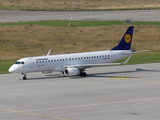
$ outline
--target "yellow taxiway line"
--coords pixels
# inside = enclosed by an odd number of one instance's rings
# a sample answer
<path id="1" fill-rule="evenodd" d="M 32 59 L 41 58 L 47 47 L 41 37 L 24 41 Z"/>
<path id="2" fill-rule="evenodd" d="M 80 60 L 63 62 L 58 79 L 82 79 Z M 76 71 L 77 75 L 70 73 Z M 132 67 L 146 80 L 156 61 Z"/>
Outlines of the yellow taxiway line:
<path id="1" fill-rule="evenodd" d="M 48 118 L 50 118 L 58 120 L 68 120 L 66 119 L 55 117 L 49 116 L 37 114 L 24 112 L 20 111 L 18 111 L 7 109 L 0 108 L 0 110 L 5 111 L 11 112 L 24 114 L 29 115 L 41 117 Z"/>
<path id="2" fill-rule="evenodd" d="M 156 82 L 160 82 L 160 81 L 154 80 L 141 79 L 139 79 L 131 77 L 126 77 L 121 76 L 117 77 L 106 77 L 109 79 L 129 79 L 141 81 Z"/>
<path id="3" fill-rule="evenodd" d="M 120 76 L 118 77 L 108 77 L 106 78 L 113 79 L 132 79 L 132 77 L 128 77 Z"/>

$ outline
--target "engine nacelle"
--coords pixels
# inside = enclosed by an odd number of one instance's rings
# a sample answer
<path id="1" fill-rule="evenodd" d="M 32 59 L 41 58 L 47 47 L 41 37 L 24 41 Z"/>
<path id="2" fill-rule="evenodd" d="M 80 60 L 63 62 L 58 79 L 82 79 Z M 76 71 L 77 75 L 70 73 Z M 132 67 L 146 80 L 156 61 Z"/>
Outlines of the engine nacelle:
<path id="1" fill-rule="evenodd" d="M 66 68 L 64 71 L 64 75 L 67 76 L 75 76 L 80 74 L 80 70 L 76 68 Z"/>
<path id="2" fill-rule="evenodd" d="M 41 71 L 41 73 L 45 74 L 52 73 L 54 71 Z"/>

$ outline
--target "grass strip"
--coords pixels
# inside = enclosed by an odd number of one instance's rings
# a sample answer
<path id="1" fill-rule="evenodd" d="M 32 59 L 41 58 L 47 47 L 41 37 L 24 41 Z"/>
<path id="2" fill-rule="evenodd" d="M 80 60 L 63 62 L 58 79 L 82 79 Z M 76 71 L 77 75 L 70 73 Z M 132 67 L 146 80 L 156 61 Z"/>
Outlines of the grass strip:
<path id="1" fill-rule="evenodd" d="M 133 54 L 130 60 L 127 64 L 141 64 L 152 63 L 156 63 L 160 62 L 160 51 L 150 51 L 152 52 L 139 53 Z M 122 59 L 115 62 L 122 62 L 126 60 L 126 58 L 124 58 Z"/>
<path id="2" fill-rule="evenodd" d="M 42 8 L 38 8 L 24 7 L 10 6 L 0 6 L 0 9 L 3 10 L 14 10 L 27 11 L 63 11 L 66 9 L 52 9 Z"/>
<path id="3" fill-rule="evenodd" d="M 16 60 L 0 60 L 0 74 L 8 73 L 8 70 L 10 66 L 14 63 L 15 63 Z"/>
<path id="4" fill-rule="evenodd" d="M 134 21 L 132 22 L 131 20 L 131 23 L 127 23 L 126 21 L 74 21 L 68 22 L 70 21 L 64 20 L 65 21 L 61 20 L 55 20 L 51 21 L 40 21 L 24 22 L 19 22 L 11 23 L 13 22 L 7 23 L 0 23 L 0 26 L 5 26 L 20 25 L 35 25 L 33 24 L 45 26 L 61 27 L 66 27 L 70 24 L 69 23 L 71 24 L 71 27 L 84 27 L 99 26 L 103 26 L 118 25 L 153 25 L 160 26 L 160 22 L 146 22 Z"/>
<path id="5" fill-rule="evenodd" d="M 3 10 L 14 10 L 29 11 L 105 11 L 103 10 L 107 11 L 120 10 L 147 10 L 156 9 L 160 9 L 160 7 L 144 7 L 140 8 L 142 7 L 130 8 L 131 7 L 127 8 L 115 8 L 117 7 L 113 8 L 108 8 L 104 9 L 106 8 L 101 9 L 93 8 L 88 9 L 86 8 L 70 8 L 64 7 L 55 9 L 53 8 L 39 8 L 25 7 L 11 6 L 0 6 L 0 9 Z"/>

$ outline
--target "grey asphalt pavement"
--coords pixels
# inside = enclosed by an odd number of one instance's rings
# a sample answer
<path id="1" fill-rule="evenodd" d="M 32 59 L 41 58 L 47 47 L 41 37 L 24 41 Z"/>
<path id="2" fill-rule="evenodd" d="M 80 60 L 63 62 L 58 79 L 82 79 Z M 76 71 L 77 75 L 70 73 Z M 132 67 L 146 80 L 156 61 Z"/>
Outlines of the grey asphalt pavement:
<path id="1" fill-rule="evenodd" d="M 28 74 L 28 80 L 22 80 L 22 76 L 19 74 L 0 74 L 0 119 L 5 120 L 37 120 L 49 119 L 60 120 L 108 120 L 106 119 L 115 120 L 155 120 L 159 120 L 160 116 L 160 73 L 160 63 L 155 63 L 151 64 L 129 65 L 116 66 L 93 68 L 87 69 L 88 77 L 81 77 L 77 76 L 71 77 L 66 77 L 61 74 L 56 72 L 52 74 L 45 75 L 40 73 L 34 73 Z"/>
<path id="2" fill-rule="evenodd" d="M 15 22 L 32 21 L 51 20 L 69 20 L 69 16 L 71 13 L 73 20 L 101 20 L 105 21 L 112 20 L 120 20 L 127 21 L 125 20 L 138 21 L 160 21 L 160 9 L 155 9 L 157 10 L 131 10 L 113 11 L 16 11 L 4 10 L 0 10 L 0 22 Z"/>

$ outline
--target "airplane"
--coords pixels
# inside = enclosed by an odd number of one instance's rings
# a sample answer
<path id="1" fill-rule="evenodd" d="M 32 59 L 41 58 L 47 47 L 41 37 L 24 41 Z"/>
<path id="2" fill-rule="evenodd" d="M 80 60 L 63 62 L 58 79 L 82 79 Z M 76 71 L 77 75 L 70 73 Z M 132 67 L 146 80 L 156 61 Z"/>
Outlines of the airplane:
<path id="1" fill-rule="evenodd" d="M 134 29 L 134 26 L 129 26 L 122 38 L 117 46 L 110 50 L 101 51 L 91 52 L 78 53 L 66 54 L 54 55 L 50 55 L 51 50 L 49 50 L 47 55 L 46 56 L 28 57 L 17 60 L 17 62 L 10 67 L 8 71 L 12 73 L 21 73 L 23 76 L 23 80 L 26 80 L 27 78 L 27 73 L 36 72 L 48 73 L 52 73 L 54 71 L 58 71 L 62 73 L 66 76 L 85 76 L 87 75 L 85 71 L 87 67 L 88 68 L 93 67 L 107 66 L 124 64 L 128 62 L 131 57 L 133 53 L 148 52 L 146 51 L 140 51 L 130 50 L 131 46 L 133 33 Z M 129 58 L 124 62 L 120 63 L 113 63 L 113 62 L 121 59 L 127 57 Z"/>

